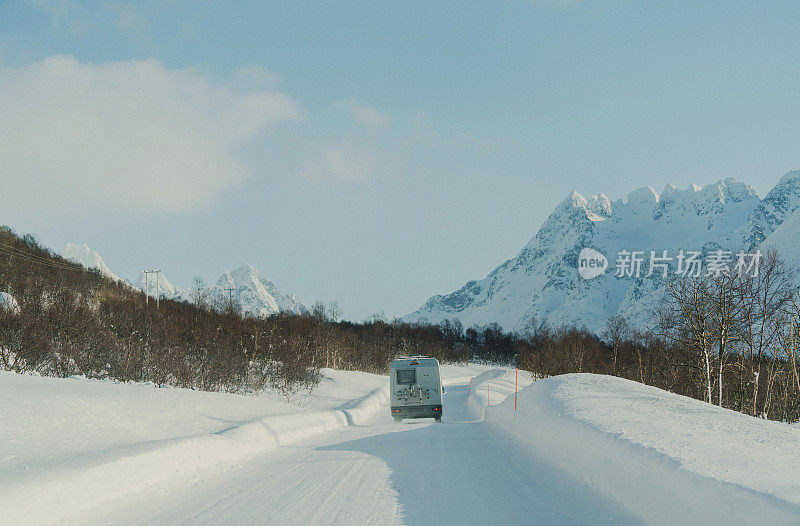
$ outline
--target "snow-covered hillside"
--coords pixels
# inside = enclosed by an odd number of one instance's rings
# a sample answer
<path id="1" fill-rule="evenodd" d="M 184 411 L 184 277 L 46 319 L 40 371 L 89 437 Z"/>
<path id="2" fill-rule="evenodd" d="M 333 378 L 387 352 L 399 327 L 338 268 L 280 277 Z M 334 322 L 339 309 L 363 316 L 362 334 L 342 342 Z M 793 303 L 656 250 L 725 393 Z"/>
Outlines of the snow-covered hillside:
<path id="1" fill-rule="evenodd" d="M 669 185 L 659 194 L 648 186 L 632 191 L 625 200 L 612 201 L 603 194 L 587 198 L 574 192 L 555 209 L 536 234 L 517 256 L 503 263 L 482 280 L 470 282 L 451 294 L 433 296 L 418 310 L 406 316 L 404 321 L 435 323 L 448 319 L 458 319 L 466 326 L 496 322 L 507 330 L 523 332 L 533 319 L 556 326 L 564 324 L 582 326 L 601 331 L 607 319 L 616 313 L 625 316 L 632 324 L 647 327 L 651 322 L 653 309 L 662 301 L 665 279 L 657 272 L 647 278 L 648 260 L 651 250 L 660 255 L 666 250 L 674 270 L 679 251 L 699 251 L 705 254 L 720 249 L 736 252 L 764 247 L 777 248 L 787 261 L 798 254 L 795 241 L 800 235 L 800 172 L 789 172 L 762 201 L 753 188 L 745 183 L 729 179 L 701 188 L 695 185 L 683 189 Z M 585 280 L 578 275 L 578 254 L 586 247 L 597 250 L 606 256 L 611 269 L 595 279 Z M 641 277 L 616 277 L 614 270 L 615 261 L 620 251 L 644 251 Z"/>
<path id="2" fill-rule="evenodd" d="M 100 255 L 85 244 L 78 245 L 68 242 L 62 252 L 63 257 L 80 264 L 87 268 L 96 269 L 102 274 L 116 281 L 122 281 L 119 277 L 110 270 Z"/>

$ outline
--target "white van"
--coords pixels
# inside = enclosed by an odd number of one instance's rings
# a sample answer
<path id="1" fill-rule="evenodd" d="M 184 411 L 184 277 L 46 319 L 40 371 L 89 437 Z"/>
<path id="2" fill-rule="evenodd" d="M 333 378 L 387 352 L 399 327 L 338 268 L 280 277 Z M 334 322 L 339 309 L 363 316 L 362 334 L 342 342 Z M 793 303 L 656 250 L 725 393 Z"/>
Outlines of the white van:
<path id="1" fill-rule="evenodd" d="M 390 363 L 390 379 L 391 413 L 397 423 L 406 418 L 434 418 L 437 422 L 441 422 L 442 412 L 442 394 L 444 390 L 441 383 L 439 364 L 436 359 L 425 356 L 398 357 Z"/>

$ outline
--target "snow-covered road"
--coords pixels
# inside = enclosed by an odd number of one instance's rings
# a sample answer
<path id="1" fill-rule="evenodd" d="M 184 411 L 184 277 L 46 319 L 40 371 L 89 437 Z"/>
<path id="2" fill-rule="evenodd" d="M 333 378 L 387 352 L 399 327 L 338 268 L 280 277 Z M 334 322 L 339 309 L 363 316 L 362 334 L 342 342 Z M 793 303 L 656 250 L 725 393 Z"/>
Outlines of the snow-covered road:
<path id="1" fill-rule="evenodd" d="M 134 496 L 106 503 L 99 512 L 73 517 L 74 522 L 129 524 L 147 523 L 240 524 L 515 524 L 529 523 L 556 524 L 637 523 L 636 519 L 618 506 L 602 498 L 558 470 L 536 460 L 508 438 L 483 423 L 477 404 L 469 400 L 469 385 L 456 383 L 446 389 L 444 422 L 439 425 L 427 420 L 394 424 L 387 412 L 370 425 L 343 427 L 253 458 L 234 468 L 207 470 L 189 480 L 161 485 Z"/>

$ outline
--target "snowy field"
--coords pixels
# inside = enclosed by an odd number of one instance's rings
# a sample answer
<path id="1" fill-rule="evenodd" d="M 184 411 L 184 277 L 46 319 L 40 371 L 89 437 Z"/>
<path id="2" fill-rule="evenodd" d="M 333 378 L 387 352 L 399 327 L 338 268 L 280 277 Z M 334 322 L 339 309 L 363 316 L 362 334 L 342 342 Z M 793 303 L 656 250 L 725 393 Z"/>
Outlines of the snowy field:
<path id="1" fill-rule="evenodd" d="M 588 374 L 559 376 L 533 382 L 529 374 L 498 366 L 474 364 L 441 367 L 446 387 L 443 424 L 422 420 L 393 424 L 387 407 L 386 376 L 325 370 L 325 380 L 311 393 L 301 392 L 288 399 L 272 392 L 245 396 L 71 378 L 64 380 L 0 372 L 0 524 L 167 524 L 191 522 L 201 524 L 462 524 L 488 523 L 605 524 L 800 524 L 800 427 L 760 420 L 622 379 Z M 515 383 L 520 389 L 514 410 Z"/>

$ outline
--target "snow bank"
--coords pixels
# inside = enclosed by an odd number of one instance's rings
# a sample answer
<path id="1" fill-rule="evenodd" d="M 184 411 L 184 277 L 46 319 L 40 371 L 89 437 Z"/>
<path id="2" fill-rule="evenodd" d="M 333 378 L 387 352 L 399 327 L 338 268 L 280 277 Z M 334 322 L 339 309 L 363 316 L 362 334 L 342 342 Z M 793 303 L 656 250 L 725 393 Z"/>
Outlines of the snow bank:
<path id="1" fill-rule="evenodd" d="M 260 392 L 258 396 L 199 391 L 175 388 L 156 388 L 152 384 L 91 380 L 83 378 L 53 378 L 0 371 L 0 482 L 23 472 L 47 471 L 57 464 L 83 457 L 91 457 L 95 452 L 190 436 L 215 433 L 274 415 L 350 408 L 387 383 L 387 377 L 367 373 L 324 369 L 322 382 L 312 392 L 300 391 L 288 399 L 280 393 L 268 390 Z"/>
<path id="2" fill-rule="evenodd" d="M 515 372 L 515 369 L 509 368 L 500 368 L 486 371 L 473 379 L 473 389 L 472 400 L 483 408 L 500 404 L 510 397 L 513 409 L 513 397 L 516 389 L 521 390 L 531 384 L 533 380 L 531 373 L 524 371 Z"/>
<path id="3" fill-rule="evenodd" d="M 514 411 L 513 398 L 487 410 L 485 419 L 489 424 L 519 440 L 534 454 L 552 463 L 607 497 L 618 502 L 644 521 L 665 524 L 692 523 L 719 523 L 796 524 L 800 521 L 800 458 L 800 429 L 779 423 L 764 421 L 623 379 L 599 375 L 573 374 L 539 380 L 519 393 L 518 411 Z"/>
<path id="4" fill-rule="evenodd" d="M 108 500 L 138 491 L 177 476 L 184 476 L 212 466 L 235 464 L 253 455 L 271 450 L 337 427 L 363 423 L 374 417 L 388 403 L 388 386 L 384 376 L 384 385 L 350 407 L 344 409 L 275 415 L 269 416 L 213 433 L 154 441 L 82 454 L 44 469 L 40 462 L 33 470 L 21 469 L 6 471 L 0 479 L 0 522 L 11 524 L 36 523 L 56 523 L 77 512 L 89 510 Z M 161 390 L 174 396 L 182 390 Z"/>

